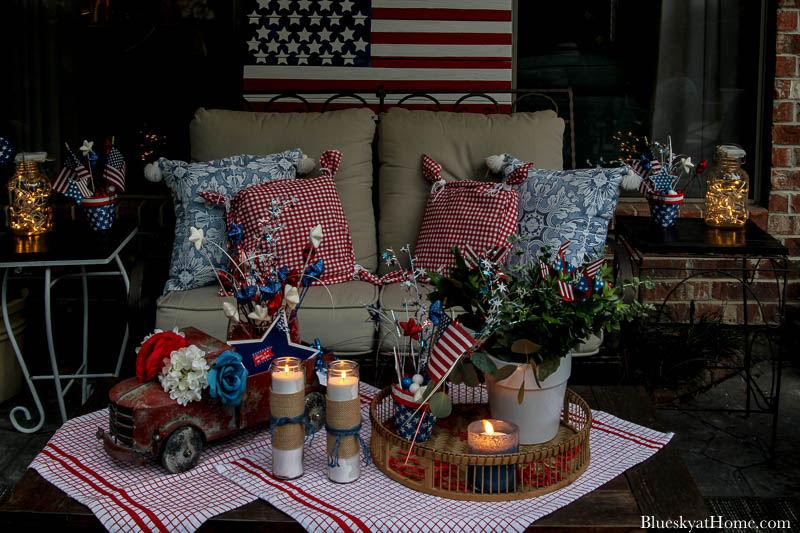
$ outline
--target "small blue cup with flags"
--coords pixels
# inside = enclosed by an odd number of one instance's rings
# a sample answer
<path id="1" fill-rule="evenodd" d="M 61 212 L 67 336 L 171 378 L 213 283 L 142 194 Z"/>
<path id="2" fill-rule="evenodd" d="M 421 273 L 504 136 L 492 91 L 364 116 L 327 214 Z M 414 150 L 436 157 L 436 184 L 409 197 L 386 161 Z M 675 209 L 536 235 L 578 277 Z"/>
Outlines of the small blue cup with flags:
<path id="1" fill-rule="evenodd" d="M 111 229 L 116 215 L 117 195 L 111 195 L 109 196 L 100 196 L 83 198 L 80 205 L 83 209 L 84 216 L 90 227 L 95 231 L 99 231 Z"/>
<path id="2" fill-rule="evenodd" d="M 394 404 L 395 414 L 395 431 L 398 436 L 409 441 L 424 442 L 430 439 L 435 423 L 435 418 L 431 413 L 427 405 L 418 410 L 420 403 L 414 400 L 414 394 L 402 388 L 394 383 L 391 391 Z"/>

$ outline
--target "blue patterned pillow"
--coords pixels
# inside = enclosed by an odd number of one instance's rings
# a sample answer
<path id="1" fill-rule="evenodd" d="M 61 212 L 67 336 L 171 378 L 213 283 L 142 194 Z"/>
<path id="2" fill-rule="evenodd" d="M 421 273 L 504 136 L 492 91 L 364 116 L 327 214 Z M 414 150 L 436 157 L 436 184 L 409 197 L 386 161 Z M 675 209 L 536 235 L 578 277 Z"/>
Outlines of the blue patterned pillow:
<path id="1" fill-rule="evenodd" d="M 209 204 L 197 195 L 199 191 L 216 191 L 230 198 L 245 187 L 278 179 L 291 179 L 296 177 L 296 165 L 302 158 L 301 149 L 292 149 L 281 153 L 263 156 L 241 155 L 208 162 L 190 163 L 162 158 L 157 162 L 165 181 L 171 192 L 175 210 L 175 237 L 168 278 L 164 292 L 192 289 L 217 282 L 214 271 L 203 254 L 188 241 L 189 228 L 193 226 L 203 230 L 207 240 L 225 248 L 226 232 L 225 211 Z M 224 253 L 214 245 L 203 247 L 217 268 L 227 264 Z"/>
<path id="2" fill-rule="evenodd" d="M 516 186 L 520 198 L 518 225 L 518 232 L 521 238 L 522 255 L 509 254 L 508 263 L 513 264 L 535 260 L 543 246 L 549 246 L 555 251 L 568 239 L 570 244 L 565 254 L 567 262 L 576 267 L 603 251 L 607 236 L 609 222 L 614 214 L 619 197 L 619 186 L 626 172 L 624 167 L 609 169 L 598 168 L 561 171 L 537 169 L 530 167 L 527 171 L 527 179 L 521 184 Z M 504 154 L 502 172 L 505 177 L 524 164 L 511 155 Z"/>

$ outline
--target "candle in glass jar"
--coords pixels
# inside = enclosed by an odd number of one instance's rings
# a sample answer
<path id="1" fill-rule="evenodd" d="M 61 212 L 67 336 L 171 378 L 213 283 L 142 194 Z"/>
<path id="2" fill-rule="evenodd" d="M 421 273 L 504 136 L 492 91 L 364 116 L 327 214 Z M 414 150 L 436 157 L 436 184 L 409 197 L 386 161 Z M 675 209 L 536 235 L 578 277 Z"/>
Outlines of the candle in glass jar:
<path id="1" fill-rule="evenodd" d="M 283 364 L 279 365 L 275 365 L 275 367 L 272 371 L 272 391 L 279 394 L 292 394 L 304 390 L 305 381 L 305 377 L 300 360 L 296 358 L 279 358 Z M 288 362 L 284 362 L 283 359 L 296 359 L 297 363 Z"/>
<path id="2" fill-rule="evenodd" d="M 327 425 L 327 449 L 329 456 L 328 476 L 330 480 L 339 483 L 349 483 L 357 480 L 360 475 L 360 442 L 356 434 L 351 432 L 357 432 L 361 422 L 359 391 L 359 374 L 358 365 L 355 361 L 339 360 L 331 362 L 328 366 L 326 407 Z M 346 431 L 347 435 L 341 435 L 341 431 Z"/>
<path id="3" fill-rule="evenodd" d="M 470 423 L 467 429 L 467 437 L 468 453 L 482 455 L 492 455 L 513 454 L 519 452 L 519 428 L 515 424 L 495 419 L 481 420 Z M 515 465 L 493 465 L 489 466 L 471 466 L 469 470 L 469 480 L 476 492 L 483 493 L 500 493 L 511 492 L 515 490 Z"/>
<path id="4" fill-rule="evenodd" d="M 353 371 L 346 368 L 339 368 L 332 364 L 329 368 L 327 383 L 327 395 L 330 400 L 335 401 L 347 401 L 357 399 L 359 394 L 359 377 Z"/>
<path id="5" fill-rule="evenodd" d="M 305 429 L 301 422 L 288 422 L 302 416 L 305 408 L 305 377 L 302 360 L 294 357 L 280 357 L 273 361 L 270 368 L 271 380 L 270 405 L 272 424 L 272 465 L 273 475 L 280 479 L 295 479 L 304 473 L 303 460 Z"/>

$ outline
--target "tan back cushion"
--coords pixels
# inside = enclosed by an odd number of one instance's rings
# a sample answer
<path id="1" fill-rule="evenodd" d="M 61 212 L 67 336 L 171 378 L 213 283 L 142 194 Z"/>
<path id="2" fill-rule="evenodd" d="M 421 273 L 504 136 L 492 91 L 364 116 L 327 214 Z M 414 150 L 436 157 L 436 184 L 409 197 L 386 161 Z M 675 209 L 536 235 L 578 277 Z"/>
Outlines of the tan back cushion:
<path id="1" fill-rule="evenodd" d="M 219 110 L 208 110 L 200 108 L 190 125 L 191 156 L 194 161 L 207 161 L 240 154 L 270 154 L 299 146 L 310 158 L 318 159 L 323 150 L 332 149 L 342 151 L 343 157 L 334 181 L 350 228 L 357 263 L 374 272 L 377 266 L 375 218 L 372 203 L 373 170 L 372 163 L 372 146 L 375 130 L 375 114 L 367 108 L 339 110 L 323 113 L 265 113 Z"/>
<path id="2" fill-rule="evenodd" d="M 523 161 L 533 161 L 537 168 L 563 170 L 562 152 L 564 121 L 552 111 L 506 115 L 489 115 L 409 110 L 394 108 L 381 116 L 378 133 L 379 175 L 379 206 L 378 247 L 381 252 L 391 246 L 401 259 L 400 248 L 406 244 L 415 245 L 431 186 L 422 176 L 421 157 L 424 152 L 442 165 L 444 179 L 495 179 L 486 175 L 485 157 L 508 152 Z M 386 266 L 381 262 L 378 273 L 386 273 Z"/>

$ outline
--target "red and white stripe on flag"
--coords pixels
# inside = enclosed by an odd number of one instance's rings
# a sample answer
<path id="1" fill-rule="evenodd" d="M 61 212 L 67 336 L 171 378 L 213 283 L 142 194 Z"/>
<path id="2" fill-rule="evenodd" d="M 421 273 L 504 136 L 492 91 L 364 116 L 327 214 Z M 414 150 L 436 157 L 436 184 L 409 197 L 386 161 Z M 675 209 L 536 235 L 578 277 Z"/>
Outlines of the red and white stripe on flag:
<path id="1" fill-rule="evenodd" d="M 434 381 L 439 381 L 465 352 L 475 343 L 474 339 L 465 328 L 456 322 L 450 322 L 445 326 L 442 324 L 445 328 L 433 346 L 432 351 L 427 366 L 427 373 Z"/>
<path id="2" fill-rule="evenodd" d="M 92 192 L 89 188 L 89 176 L 88 172 L 84 175 L 78 171 L 78 177 L 74 181 L 80 192 L 84 197 L 89 197 L 94 196 Z M 85 171 L 85 167 L 81 166 L 80 168 L 83 168 Z"/>
<path id="3" fill-rule="evenodd" d="M 125 188 L 125 182 L 126 164 L 121 152 L 116 147 L 112 147 L 107 156 L 107 161 L 103 175 L 104 179 L 110 184 L 115 186 L 120 192 L 124 192 Z"/>
<path id="4" fill-rule="evenodd" d="M 270 98 L 247 92 L 289 90 L 301 94 L 306 90 L 330 91 L 329 94 L 303 94 L 309 101 L 321 103 L 338 91 L 345 90 L 374 91 L 380 84 L 390 90 L 452 90 L 453 94 L 436 94 L 442 103 L 454 103 L 464 91 L 475 90 L 491 93 L 491 89 L 506 90 L 512 88 L 513 19 L 512 0 L 354 0 L 340 4 L 306 3 L 298 9 L 290 9 L 289 2 L 271 3 L 253 1 L 246 32 L 248 55 L 244 68 L 243 90 L 248 101 L 266 101 Z M 495 98 L 510 109 L 510 95 L 499 95 Z M 389 94 L 387 104 L 394 102 Z"/>
<path id="5" fill-rule="evenodd" d="M 584 267 L 584 275 L 590 278 L 593 278 L 601 268 L 605 260 L 606 259 L 602 257 L 590 263 Z"/>
<path id="6" fill-rule="evenodd" d="M 65 165 L 61 169 L 51 184 L 51 188 L 55 191 L 64 194 L 69 188 L 70 182 L 76 175 L 74 171 Z"/>
<path id="7" fill-rule="evenodd" d="M 563 300 L 568 301 L 574 301 L 575 299 L 574 290 L 572 284 L 562 281 L 557 282 L 559 293 Z"/>

